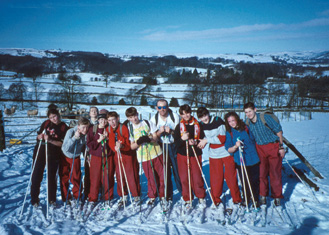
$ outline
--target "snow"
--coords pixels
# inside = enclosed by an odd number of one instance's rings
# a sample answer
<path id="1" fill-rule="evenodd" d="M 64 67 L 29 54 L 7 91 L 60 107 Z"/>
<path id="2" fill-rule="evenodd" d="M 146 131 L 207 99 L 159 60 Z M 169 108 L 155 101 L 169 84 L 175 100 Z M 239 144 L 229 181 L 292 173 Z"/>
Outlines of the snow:
<path id="1" fill-rule="evenodd" d="M 8 148 L 0 153 L 0 234 L 92 234 L 96 233 L 103 234 L 229 234 L 328 234 L 329 226 L 329 180 L 328 164 L 329 150 L 329 127 L 327 123 L 329 113 L 313 113 L 312 120 L 304 120 L 303 116 L 296 116 L 292 115 L 288 118 L 278 114 L 284 130 L 284 134 L 304 155 L 313 166 L 323 175 L 325 179 L 318 179 L 310 172 L 292 152 L 287 153 L 286 159 L 293 165 L 305 169 L 306 175 L 315 181 L 320 188 L 318 192 L 313 191 L 319 203 L 314 200 L 310 193 L 310 189 L 305 187 L 296 177 L 287 164 L 283 162 L 284 169 L 283 174 L 283 190 L 286 210 L 296 228 L 291 228 L 282 222 L 270 205 L 268 213 L 268 224 L 263 228 L 257 222 L 255 227 L 247 222 L 239 221 L 231 225 L 220 225 L 211 217 L 211 200 L 207 194 L 207 203 L 206 216 L 208 220 L 201 224 L 197 222 L 198 218 L 192 216 L 192 221 L 186 224 L 180 223 L 179 216 L 180 194 L 175 189 L 173 200 L 173 210 L 170 214 L 170 219 L 168 223 L 162 223 L 160 219 L 160 208 L 159 204 L 154 208 L 146 222 L 139 224 L 139 212 L 132 213 L 130 207 L 126 208 L 130 214 L 125 216 L 120 220 L 109 219 L 105 221 L 99 216 L 92 217 L 85 222 L 80 222 L 71 217 L 61 221 L 57 219 L 63 214 L 63 204 L 61 200 L 59 186 L 57 193 L 59 207 L 55 212 L 55 221 L 50 221 L 45 220 L 46 210 L 46 190 L 45 179 L 42 183 L 40 196 L 42 207 L 42 213 L 35 216 L 32 211 L 29 194 L 24 208 L 22 220 L 18 220 L 18 216 L 21 210 L 31 171 L 33 146 L 19 145 Z M 35 126 L 27 126 L 23 129 L 30 130 L 34 129 L 44 120 L 35 118 L 15 118 L 16 127 L 7 125 L 6 130 L 17 131 L 23 128 L 18 124 L 35 124 Z M 206 150 L 203 155 L 203 169 L 209 186 L 209 161 Z M 99 106 L 111 110 L 116 110 L 124 120 L 124 111 L 129 106 Z M 229 192 L 225 184 L 223 197 L 226 207 L 231 207 L 232 200 Z M 146 107 L 138 107 L 139 113 L 143 114 L 143 118 L 148 118 L 150 114 L 154 114 L 155 110 Z M 147 184 L 143 177 L 142 191 L 145 207 Z M 23 116 L 23 111 L 14 114 L 18 117 Z M 36 133 L 32 133 L 34 139 Z M 44 113 L 44 109 L 39 112 Z M 117 196 L 115 192 L 115 201 Z"/>

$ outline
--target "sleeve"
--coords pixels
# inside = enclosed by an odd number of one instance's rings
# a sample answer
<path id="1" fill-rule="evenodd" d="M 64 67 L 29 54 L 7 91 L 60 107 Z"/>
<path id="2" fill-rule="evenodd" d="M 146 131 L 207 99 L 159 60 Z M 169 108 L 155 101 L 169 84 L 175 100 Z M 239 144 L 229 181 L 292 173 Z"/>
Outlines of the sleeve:
<path id="1" fill-rule="evenodd" d="M 265 113 L 264 118 L 266 122 L 270 128 L 272 130 L 273 130 L 274 133 L 278 133 L 278 132 L 282 131 L 282 129 L 281 125 L 277 122 L 269 115 L 266 115 Z"/>
<path id="2" fill-rule="evenodd" d="M 185 146 L 185 140 L 184 142 L 181 138 L 180 129 L 180 125 L 178 125 L 180 124 L 176 125 L 174 133 L 174 140 L 177 147 L 178 148 L 186 147 Z"/>
<path id="3" fill-rule="evenodd" d="M 43 132 L 45 128 L 45 124 L 46 124 L 48 120 L 44 121 L 41 125 L 40 128 L 37 132 L 37 135 L 39 135 Z"/>
<path id="4" fill-rule="evenodd" d="M 75 137 L 74 136 L 74 129 L 67 131 L 63 142 L 62 149 L 64 153 L 67 152 L 74 153 L 74 149 L 76 141 Z"/>
<path id="5" fill-rule="evenodd" d="M 230 134 L 227 130 L 226 133 L 225 149 L 227 150 L 232 147 L 234 146 L 233 141 L 231 134 L 231 132 Z M 235 154 L 231 153 L 229 154 L 232 156 Z"/>
<path id="6" fill-rule="evenodd" d="M 156 131 L 160 130 L 159 129 L 156 125 L 155 119 L 155 115 L 153 116 L 152 117 L 149 121 L 151 127 L 152 125 L 152 124 L 156 127 Z"/>
<path id="7" fill-rule="evenodd" d="M 150 127 L 150 133 L 152 134 L 156 132 L 157 130 L 157 128 L 154 123 L 149 121 Z M 147 125 L 146 122 L 145 124 Z"/>

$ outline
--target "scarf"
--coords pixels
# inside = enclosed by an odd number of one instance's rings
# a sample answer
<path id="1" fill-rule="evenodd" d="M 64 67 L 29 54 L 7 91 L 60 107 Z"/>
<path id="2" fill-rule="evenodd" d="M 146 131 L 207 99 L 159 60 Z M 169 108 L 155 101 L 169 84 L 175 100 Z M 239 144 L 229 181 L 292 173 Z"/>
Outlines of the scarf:
<path id="1" fill-rule="evenodd" d="M 185 121 L 183 118 L 180 122 L 180 127 L 181 137 L 185 131 L 186 133 L 186 125 L 192 125 L 190 124 L 194 125 L 194 139 L 200 139 L 200 125 L 198 121 L 192 116 L 191 115 L 191 119 L 189 121 Z"/>

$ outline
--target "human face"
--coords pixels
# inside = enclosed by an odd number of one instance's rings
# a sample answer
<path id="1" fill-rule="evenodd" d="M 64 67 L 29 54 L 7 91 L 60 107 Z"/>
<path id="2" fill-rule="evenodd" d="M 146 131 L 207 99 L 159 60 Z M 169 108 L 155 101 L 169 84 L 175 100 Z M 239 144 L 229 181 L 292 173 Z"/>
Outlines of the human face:
<path id="1" fill-rule="evenodd" d="M 49 120 L 53 123 L 57 125 L 58 123 L 59 125 L 60 120 L 58 115 L 56 114 L 50 114 L 49 116 Z"/>
<path id="2" fill-rule="evenodd" d="M 78 130 L 80 134 L 85 135 L 86 135 L 89 127 L 89 125 L 78 125 Z"/>
<path id="3" fill-rule="evenodd" d="M 95 108 L 91 108 L 89 114 L 90 117 L 93 118 L 97 118 L 97 109 Z"/>
<path id="4" fill-rule="evenodd" d="M 136 114 L 136 115 L 128 117 L 127 118 L 130 122 L 136 125 L 139 124 L 140 120 L 139 122 L 138 114 Z"/>
<path id="5" fill-rule="evenodd" d="M 229 127 L 236 128 L 237 124 L 237 121 L 235 117 L 234 116 L 230 116 L 229 118 L 228 116 L 227 122 L 228 120 L 228 124 L 231 126 Z"/>
<path id="6" fill-rule="evenodd" d="M 209 115 L 205 115 L 200 118 L 200 119 L 203 123 L 208 124 L 210 120 L 210 116 Z"/>
<path id="7" fill-rule="evenodd" d="M 157 107 L 156 108 L 160 115 L 160 116 L 165 117 L 167 117 L 169 108 L 167 103 L 168 102 L 160 101 L 157 103 Z"/>
<path id="8" fill-rule="evenodd" d="M 108 121 L 104 118 L 100 118 L 99 117 L 98 122 L 100 128 L 104 128 L 107 122 Z"/>
<path id="9" fill-rule="evenodd" d="M 118 127 L 119 121 L 119 116 L 118 118 L 114 117 L 109 117 L 108 120 L 109 125 L 114 129 L 116 129 Z"/>
<path id="10" fill-rule="evenodd" d="M 247 117 L 249 119 L 254 122 L 257 120 L 256 111 L 256 107 L 255 109 L 249 108 L 247 108 L 244 110 Z"/>
<path id="11" fill-rule="evenodd" d="M 191 118 L 191 113 L 187 113 L 184 111 L 183 110 L 183 114 L 180 114 L 181 118 L 185 120 L 185 121 L 189 121 Z"/>

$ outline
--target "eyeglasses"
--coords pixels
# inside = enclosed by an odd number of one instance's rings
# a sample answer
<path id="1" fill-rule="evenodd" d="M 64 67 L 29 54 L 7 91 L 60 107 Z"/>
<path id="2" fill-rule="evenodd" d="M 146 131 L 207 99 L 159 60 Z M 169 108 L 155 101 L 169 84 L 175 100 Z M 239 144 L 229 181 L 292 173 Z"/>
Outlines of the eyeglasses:
<path id="1" fill-rule="evenodd" d="M 163 107 L 163 109 L 167 109 L 167 106 L 157 106 L 157 107 L 160 111 Z"/>

